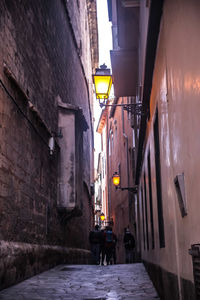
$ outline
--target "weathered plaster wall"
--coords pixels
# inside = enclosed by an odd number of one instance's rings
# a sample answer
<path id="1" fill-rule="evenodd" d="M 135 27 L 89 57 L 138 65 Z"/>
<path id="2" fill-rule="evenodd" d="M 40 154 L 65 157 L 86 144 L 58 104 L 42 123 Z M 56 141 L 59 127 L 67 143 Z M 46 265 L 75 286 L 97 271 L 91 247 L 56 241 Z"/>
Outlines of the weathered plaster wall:
<path id="1" fill-rule="evenodd" d="M 113 116 L 109 121 L 109 140 L 108 138 L 110 144 L 109 149 L 110 149 L 108 161 L 109 165 L 109 170 L 110 200 L 110 209 L 111 207 L 110 217 L 113 218 L 114 223 L 113 230 L 116 235 L 118 239 L 117 248 L 117 263 L 125 263 L 125 253 L 123 241 L 124 231 L 125 227 L 129 226 L 132 234 L 135 235 L 134 220 L 134 195 L 126 190 L 116 190 L 116 189 L 112 182 L 112 176 L 115 172 L 119 172 L 119 166 L 120 164 L 121 179 L 120 183 L 121 187 L 133 187 L 132 164 L 133 163 L 132 159 L 133 137 L 132 129 L 130 125 L 131 123 L 130 117 L 127 111 L 124 111 L 121 107 L 117 107 Z M 126 97 L 124 97 L 119 99 L 118 104 L 123 103 L 127 103 L 130 99 Z"/>
<path id="2" fill-rule="evenodd" d="M 154 73 L 151 97 L 151 116 L 148 126 L 148 137 L 146 145 L 146 151 L 144 159 L 143 172 L 148 173 L 147 157 L 149 149 L 151 154 L 151 167 L 153 202 L 154 232 L 155 238 L 155 249 L 144 250 L 143 234 L 141 231 L 142 251 L 142 258 L 150 264 L 154 264 L 160 267 L 164 272 L 173 274 L 177 280 L 180 299 L 187 299 L 188 289 L 191 289 L 191 300 L 194 295 L 192 288 L 193 276 L 192 259 L 188 251 L 192 244 L 200 242 L 199 237 L 199 203 L 198 198 L 199 190 L 198 177 L 200 164 L 199 159 L 200 144 L 198 139 L 199 129 L 199 58 L 200 44 L 198 35 L 200 5 L 198 1 L 173 1 L 169 0 L 164 2 L 164 7 L 162 19 Z M 160 140 L 161 173 L 164 223 L 165 233 L 165 248 L 159 248 L 159 236 L 157 207 L 156 184 L 153 126 L 155 115 L 156 106 L 158 107 Z M 175 189 L 174 181 L 175 175 L 184 173 L 187 204 L 187 216 L 182 218 Z M 149 203 L 147 208 L 148 222 L 148 235 L 151 243 L 150 210 Z M 141 195 L 140 197 L 140 213 L 142 214 Z M 145 240 L 147 233 L 144 227 Z M 143 176 L 141 182 L 143 185 Z M 147 176 L 147 184 L 149 179 Z"/>

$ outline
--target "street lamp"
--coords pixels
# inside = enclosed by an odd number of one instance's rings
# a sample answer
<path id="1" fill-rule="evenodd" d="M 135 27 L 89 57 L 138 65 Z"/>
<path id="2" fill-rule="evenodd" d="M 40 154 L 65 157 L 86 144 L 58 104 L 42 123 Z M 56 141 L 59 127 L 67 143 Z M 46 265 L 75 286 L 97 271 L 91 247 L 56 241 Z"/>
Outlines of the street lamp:
<path id="1" fill-rule="evenodd" d="M 105 216 L 104 213 L 101 213 L 100 218 L 102 222 L 105 220 Z"/>
<path id="2" fill-rule="evenodd" d="M 101 68 L 97 68 L 96 71 L 95 75 L 93 75 L 93 80 L 95 87 L 96 98 L 99 100 L 99 103 L 101 107 L 105 105 L 107 100 L 108 100 L 112 84 L 112 77 L 110 71 L 105 64 L 104 64 L 99 67 Z"/>
<path id="3" fill-rule="evenodd" d="M 142 105 L 142 102 L 135 103 L 111 104 L 107 104 L 107 100 L 109 99 L 109 96 L 113 80 L 110 71 L 104 63 L 103 65 L 96 69 L 96 73 L 93 76 L 93 81 L 95 88 L 96 97 L 99 101 L 99 103 L 101 108 L 110 106 L 111 107 L 121 106 L 125 110 L 129 112 L 134 115 L 143 115 L 148 113 L 148 109 Z"/>
<path id="4" fill-rule="evenodd" d="M 113 183 L 116 187 L 119 186 L 120 182 L 120 177 L 118 173 L 116 172 L 115 172 L 112 177 Z"/>
<path id="5" fill-rule="evenodd" d="M 119 189 L 123 191 L 123 190 L 127 190 L 133 192 L 133 193 L 137 193 L 137 186 L 133 187 L 121 187 L 120 184 L 120 175 L 116 172 L 115 172 L 112 177 L 113 183 L 115 185 L 116 189 Z"/>

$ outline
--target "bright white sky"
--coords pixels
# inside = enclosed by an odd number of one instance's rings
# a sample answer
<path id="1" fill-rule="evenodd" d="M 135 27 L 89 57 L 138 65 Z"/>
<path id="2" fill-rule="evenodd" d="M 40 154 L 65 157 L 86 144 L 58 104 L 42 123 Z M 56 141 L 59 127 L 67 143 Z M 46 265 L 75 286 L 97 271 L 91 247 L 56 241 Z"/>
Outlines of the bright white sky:
<path id="1" fill-rule="evenodd" d="M 112 41 L 111 26 L 111 22 L 109 22 L 108 15 L 107 0 L 97 0 L 97 10 L 98 28 L 99 50 L 99 66 L 105 63 L 109 69 L 110 67 L 111 69 L 110 55 L 110 51 L 112 48 Z M 97 133 L 96 130 L 98 123 L 101 111 L 101 109 L 98 102 L 95 97 L 94 112 L 95 121 L 94 124 L 94 140 L 95 150 L 94 157 L 95 169 L 97 168 L 98 158 L 98 154 L 101 150 L 100 145 L 100 134 Z"/>
<path id="2" fill-rule="evenodd" d="M 111 28 L 111 24 L 108 19 L 108 17 L 107 0 L 97 0 L 97 10 L 98 26 L 99 46 L 99 65 L 101 65 L 104 63 L 108 66 L 106 67 L 111 67 L 110 58 L 110 51 L 112 48 L 112 43 Z"/>

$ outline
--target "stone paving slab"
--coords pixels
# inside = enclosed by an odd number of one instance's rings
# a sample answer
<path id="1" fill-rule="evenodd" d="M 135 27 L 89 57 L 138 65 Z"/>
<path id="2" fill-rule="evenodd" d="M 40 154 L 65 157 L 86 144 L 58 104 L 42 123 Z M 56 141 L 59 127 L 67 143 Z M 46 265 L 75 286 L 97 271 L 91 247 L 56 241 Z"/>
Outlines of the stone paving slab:
<path id="1" fill-rule="evenodd" d="M 46 299 L 53 300 L 63 300 L 65 299 L 78 300 L 148 300 L 159 299 L 154 287 L 142 263 L 138 263 L 136 264 L 125 264 L 104 266 L 88 265 L 61 265 L 35 276 L 16 285 L 0 291 L 0 300 L 42 300 Z"/>

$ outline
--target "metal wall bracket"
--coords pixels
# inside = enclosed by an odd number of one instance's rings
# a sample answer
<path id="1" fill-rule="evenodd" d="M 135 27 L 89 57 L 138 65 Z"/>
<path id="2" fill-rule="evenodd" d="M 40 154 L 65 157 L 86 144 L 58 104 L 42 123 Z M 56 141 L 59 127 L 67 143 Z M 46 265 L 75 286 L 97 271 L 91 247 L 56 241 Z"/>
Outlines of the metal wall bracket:
<path id="1" fill-rule="evenodd" d="M 102 102 L 99 102 L 101 108 L 106 107 L 121 107 L 125 110 L 129 112 L 133 115 L 148 115 L 149 113 L 149 111 L 147 107 L 142 104 L 142 102 L 137 103 L 117 104 L 106 104 Z"/>
<path id="2" fill-rule="evenodd" d="M 141 104 L 143 103 L 136 103 L 132 104 L 124 104 L 123 109 L 132 114 L 133 115 L 144 115 L 148 114 L 148 110 Z"/>
<path id="3" fill-rule="evenodd" d="M 117 189 L 123 190 L 121 191 L 127 190 L 134 193 L 137 193 L 138 189 L 138 187 L 137 186 L 133 187 L 126 187 L 116 186 L 116 190 Z"/>

